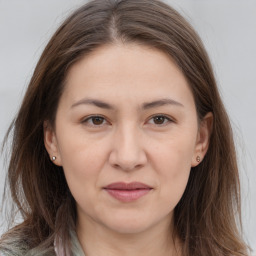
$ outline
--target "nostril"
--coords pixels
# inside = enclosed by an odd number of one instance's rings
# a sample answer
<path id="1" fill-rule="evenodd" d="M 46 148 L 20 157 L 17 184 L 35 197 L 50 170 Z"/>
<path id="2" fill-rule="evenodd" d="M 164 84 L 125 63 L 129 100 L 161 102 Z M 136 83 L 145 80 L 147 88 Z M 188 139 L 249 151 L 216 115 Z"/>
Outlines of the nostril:
<path id="1" fill-rule="evenodd" d="M 128 171 L 136 170 L 139 169 L 146 164 L 147 160 L 147 157 L 145 152 L 139 140 L 135 140 L 136 136 L 131 136 L 130 132 L 128 137 L 128 135 L 124 138 L 118 141 L 116 137 L 113 141 L 113 146 L 109 156 L 109 162 L 111 166 L 119 170 Z"/>
<path id="2" fill-rule="evenodd" d="M 130 171 L 137 170 L 141 168 L 142 168 L 143 165 L 141 164 L 128 164 L 130 165 L 126 164 L 112 164 L 113 168 L 120 170 L 127 171 L 127 172 Z"/>

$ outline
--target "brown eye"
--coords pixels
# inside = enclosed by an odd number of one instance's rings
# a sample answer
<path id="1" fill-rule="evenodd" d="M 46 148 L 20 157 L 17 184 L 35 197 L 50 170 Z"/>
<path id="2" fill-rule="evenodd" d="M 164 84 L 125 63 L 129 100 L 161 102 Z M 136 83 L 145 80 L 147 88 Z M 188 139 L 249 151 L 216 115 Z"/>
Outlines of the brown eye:
<path id="1" fill-rule="evenodd" d="M 87 118 L 83 121 L 81 122 L 84 124 L 90 126 L 100 126 L 105 124 L 106 122 L 105 118 L 100 116 L 91 116 Z"/>
<path id="2" fill-rule="evenodd" d="M 170 122 L 172 122 L 172 118 L 171 120 L 169 117 L 162 115 L 158 115 L 153 117 L 149 120 L 149 122 L 150 124 L 159 125 L 159 126 L 164 125 Z"/>
<path id="3" fill-rule="evenodd" d="M 102 125 L 104 122 L 104 118 L 102 117 L 97 116 L 95 117 L 91 117 L 91 122 L 95 125 Z"/>
<path id="4" fill-rule="evenodd" d="M 166 120 L 167 119 L 163 116 L 157 116 L 153 118 L 154 123 L 159 125 L 164 123 Z"/>

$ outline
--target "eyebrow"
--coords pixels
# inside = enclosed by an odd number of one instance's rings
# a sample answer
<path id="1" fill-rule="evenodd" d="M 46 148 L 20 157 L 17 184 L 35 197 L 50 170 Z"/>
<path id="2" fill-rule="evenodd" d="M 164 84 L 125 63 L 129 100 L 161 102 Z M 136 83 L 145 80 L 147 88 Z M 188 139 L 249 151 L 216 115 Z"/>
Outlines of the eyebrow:
<path id="1" fill-rule="evenodd" d="M 92 105 L 96 106 L 100 108 L 107 109 L 113 109 L 115 108 L 111 105 L 105 102 L 99 100 L 93 99 L 83 99 L 75 103 L 71 106 L 71 108 L 81 105 Z"/>
<path id="2" fill-rule="evenodd" d="M 172 99 L 166 98 L 167 99 L 162 99 L 151 102 L 145 103 L 142 105 L 143 110 L 144 109 L 148 109 L 152 108 L 157 107 L 168 105 L 174 105 L 184 107 L 184 105 L 179 102 L 176 101 Z"/>
<path id="3" fill-rule="evenodd" d="M 72 105 L 71 108 L 73 108 L 80 105 L 93 105 L 100 108 L 112 110 L 116 108 L 112 105 L 107 103 L 100 100 L 94 99 L 85 98 L 85 99 L 80 100 Z M 162 99 L 151 102 L 147 102 L 142 104 L 142 109 L 149 109 L 157 107 L 159 107 L 167 105 L 172 105 L 184 107 L 184 105 L 172 99 L 166 98 L 164 99 Z"/>

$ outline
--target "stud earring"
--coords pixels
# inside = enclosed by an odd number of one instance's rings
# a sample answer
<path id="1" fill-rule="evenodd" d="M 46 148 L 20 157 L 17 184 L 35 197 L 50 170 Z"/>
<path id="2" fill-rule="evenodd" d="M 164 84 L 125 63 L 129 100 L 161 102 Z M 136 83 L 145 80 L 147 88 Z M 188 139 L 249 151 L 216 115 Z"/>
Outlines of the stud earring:
<path id="1" fill-rule="evenodd" d="M 197 156 L 196 159 L 197 162 L 199 163 L 201 160 L 200 156 Z"/>
<path id="2" fill-rule="evenodd" d="M 52 161 L 55 161 L 56 160 L 56 156 L 53 156 L 52 159 Z"/>

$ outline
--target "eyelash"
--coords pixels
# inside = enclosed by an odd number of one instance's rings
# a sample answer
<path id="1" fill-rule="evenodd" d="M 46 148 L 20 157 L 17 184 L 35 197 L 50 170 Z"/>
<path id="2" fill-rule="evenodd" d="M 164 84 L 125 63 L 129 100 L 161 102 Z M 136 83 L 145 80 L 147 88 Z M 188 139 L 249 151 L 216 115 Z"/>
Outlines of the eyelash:
<path id="1" fill-rule="evenodd" d="M 84 124 L 88 124 L 89 126 L 97 128 L 98 127 L 104 126 L 108 122 L 105 117 L 98 115 L 93 115 L 88 117 L 81 122 Z M 166 123 L 170 123 L 174 122 L 174 120 L 168 116 L 159 114 L 152 116 L 147 120 L 148 124 L 150 120 L 153 120 L 154 123 L 154 119 L 159 118 L 165 119 L 164 120 L 164 122 L 160 124 L 152 123 L 150 124 L 158 126 L 164 126 L 168 124 Z M 94 124 L 93 121 L 93 119 L 100 119 L 103 123 L 98 124 Z"/>

